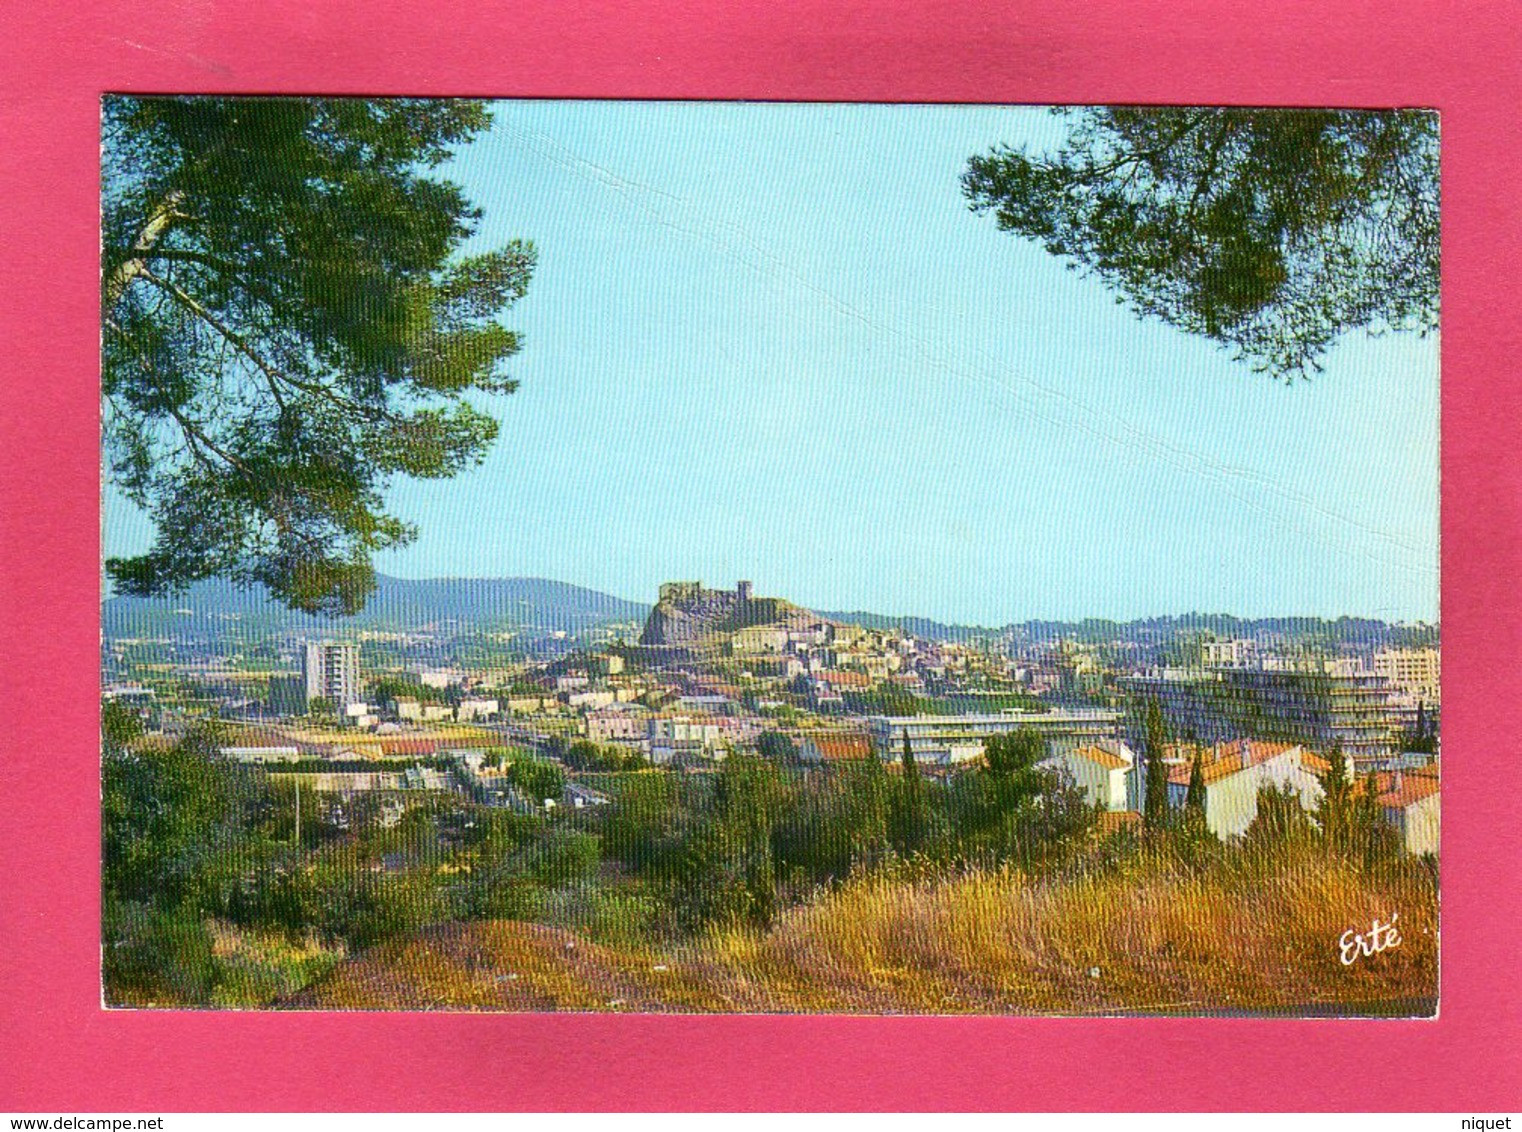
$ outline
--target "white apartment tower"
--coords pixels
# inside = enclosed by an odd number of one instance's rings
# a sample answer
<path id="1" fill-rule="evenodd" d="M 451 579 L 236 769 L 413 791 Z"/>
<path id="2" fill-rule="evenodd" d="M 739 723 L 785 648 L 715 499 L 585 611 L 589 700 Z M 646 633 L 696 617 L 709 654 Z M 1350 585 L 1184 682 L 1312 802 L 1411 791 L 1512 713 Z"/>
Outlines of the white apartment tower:
<path id="1" fill-rule="evenodd" d="M 328 700 L 341 716 L 351 704 L 362 702 L 360 678 L 358 645 L 349 643 L 325 641 L 306 643 L 303 655 L 302 676 L 308 703 L 318 696 Z"/>

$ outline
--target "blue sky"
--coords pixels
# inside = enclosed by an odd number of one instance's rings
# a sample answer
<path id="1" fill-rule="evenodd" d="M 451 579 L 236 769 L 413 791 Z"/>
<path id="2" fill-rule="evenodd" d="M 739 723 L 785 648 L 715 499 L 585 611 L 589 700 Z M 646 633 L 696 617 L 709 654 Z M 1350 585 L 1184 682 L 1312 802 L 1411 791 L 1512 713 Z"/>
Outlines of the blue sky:
<path id="1" fill-rule="evenodd" d="M 649 601 L 663 579 L 753 580 L 757 591 L 828 609 L 861 609 L 994 625 L 1027 618 L 1132 617 L 1189 611 L 1437 619 L 1438 338 L 1347 336 L 1314 381 L 1285 385 L 1252 373 L 1212 345 L 1126 313 L 1101 286 L 967 210 L 957 180 L 968 156 L 1000 143 L 1050 143 L 1061 126 L 1044 111 L 1028 108 L 529 102 L 500 104 L 493 130 L 461 153 L 449 171 L 484 210 L 481 246 L 525 236 L 540 249 L 531 291 L 503 320 L 526 338 L 511 368 L 520 391 L 485 402 L 503 424 L 498 442 L 482 466 L 444 483 L 396 482 L 387 499 L 422 531 L 414 546 L 376 559 L 379 570 L 404 577 L 541 575 Z M 141 518 L 107 495 L 107 553 L 137 550 L 147 539 Z"/>

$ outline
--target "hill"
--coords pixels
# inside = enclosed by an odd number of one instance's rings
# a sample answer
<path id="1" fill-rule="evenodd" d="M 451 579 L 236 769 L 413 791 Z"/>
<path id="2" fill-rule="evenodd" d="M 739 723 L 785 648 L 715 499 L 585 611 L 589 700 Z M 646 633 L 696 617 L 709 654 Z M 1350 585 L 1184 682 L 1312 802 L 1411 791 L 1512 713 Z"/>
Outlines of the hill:
<path id="1" fill-rule="evenodd" d="M 382 575 L 365 608 L 354 617 L 329 619 L 297 613 L 269 599 L 263 591 L 243 589 L 223 580 L 201 581 L 174 598 L 110 597 L 102 603 L 102 629 L 107 638 L 165 635 L 217 635 L 249 630 L 316 633 L 352 628 L 404 631 L 457 624 L 463 629 L 530 628 L 574 633 L 601 623 L 619 621 L 638 622 L 646 616 L 648 606 L 562 582 L 536 578 L 469 579 L 400 579 Z"/>

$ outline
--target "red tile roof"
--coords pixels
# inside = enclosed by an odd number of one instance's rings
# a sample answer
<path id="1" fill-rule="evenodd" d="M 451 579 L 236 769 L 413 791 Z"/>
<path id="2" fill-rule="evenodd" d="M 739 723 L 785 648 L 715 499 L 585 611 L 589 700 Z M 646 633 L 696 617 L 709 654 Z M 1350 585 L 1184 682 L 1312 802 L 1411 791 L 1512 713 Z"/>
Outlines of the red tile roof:
<path id="1" fill-rule="evenodd" d="M 1091 745 L 1076 749 L 1073 753 L 1075 757 L 1083 758 L 1109 770 L 1129 768 L 1131 764 L 1119 755 L 1096 745 Z"/>
<path id="2" fill-rule="evenodd" d="M 821 678 L 834 687 L 870 687 L 872 681 L 870 677 L 863 673 L 843 670 L 827 670 L 820 673 Z"/>
<path id="3" fill-rule="evenodd" d="M 1330 761 L 1310 751 L 1302 751 L 1301 760 L 1302 765 L 1318 777 L 1327 774 L 1331 768 Z"/>
<path id="4" fill-rule="evenodd" d="M 1294 749 L 1296 745 L 1255 740 L 1237 740 L 1218 744 L 1211 748 L 1202 750 L 1202 777 L 1207 786 L 1226 778 L 1244 769 L 1242 750 L 1244 743 L 1248 749 L 1247 766 L 1259 765 Z M 1192 753 L 1185 762 L 1168 765 L 1168 778 L 1171 783 L 1188 786 L 1192 773 L 1193 759 Z"/>
<path id="5" fill-rule="evenodd" d="M 855 760 L 864 760 L 871 754 L 872 746 L 870 738 L 864 734 L 833 734 L 835 735 L 810 736 L 806 741 L 812 744 L 819 752 L 822 759 L 826 761 Z"/>
<path id="6" fill-rule="evenodd" d="M 1382 806 L 1391 809 L 1405 809 L 1438 793 L 1440 789 L 1439 781 L 1435 773 L 1425 773 L 1427 768 L 1397 772 L 1374 772 L 1374 778 L 1379 790 L 1378 798 Z"/>

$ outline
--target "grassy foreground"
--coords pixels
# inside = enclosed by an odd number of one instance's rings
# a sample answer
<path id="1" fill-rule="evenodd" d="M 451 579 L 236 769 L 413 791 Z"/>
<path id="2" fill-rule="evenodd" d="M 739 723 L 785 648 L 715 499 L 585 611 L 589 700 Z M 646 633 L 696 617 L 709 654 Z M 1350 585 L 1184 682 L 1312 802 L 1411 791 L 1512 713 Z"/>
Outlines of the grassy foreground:
<path id="1" fill-rule="evenodd" d="M 656 948 L 605 946 L 559 928 L 506 920 L 438 926 L 357 955 L 279 1005 L 311 1009 L 1078 1014 L 1260 1012 L 1339 1014 L 1430 1014 L 1437 992 L 1437 892 L 1431 874 L 1409 863 L 1371 874 L 1307 845 L 1260 857 L 1192 866 L 1171 856 L 1142 854 L 1105 870 L 1034 881 L 1012 870 L 917 876 L 908 870 L 862 876 L 784 910 L 767 930 L 717 928 L 694 941 Z M 1400 944 L 1345 967 L 1337 942 L 1348 928 L 1361 932 L 1399 912 Z"/>

